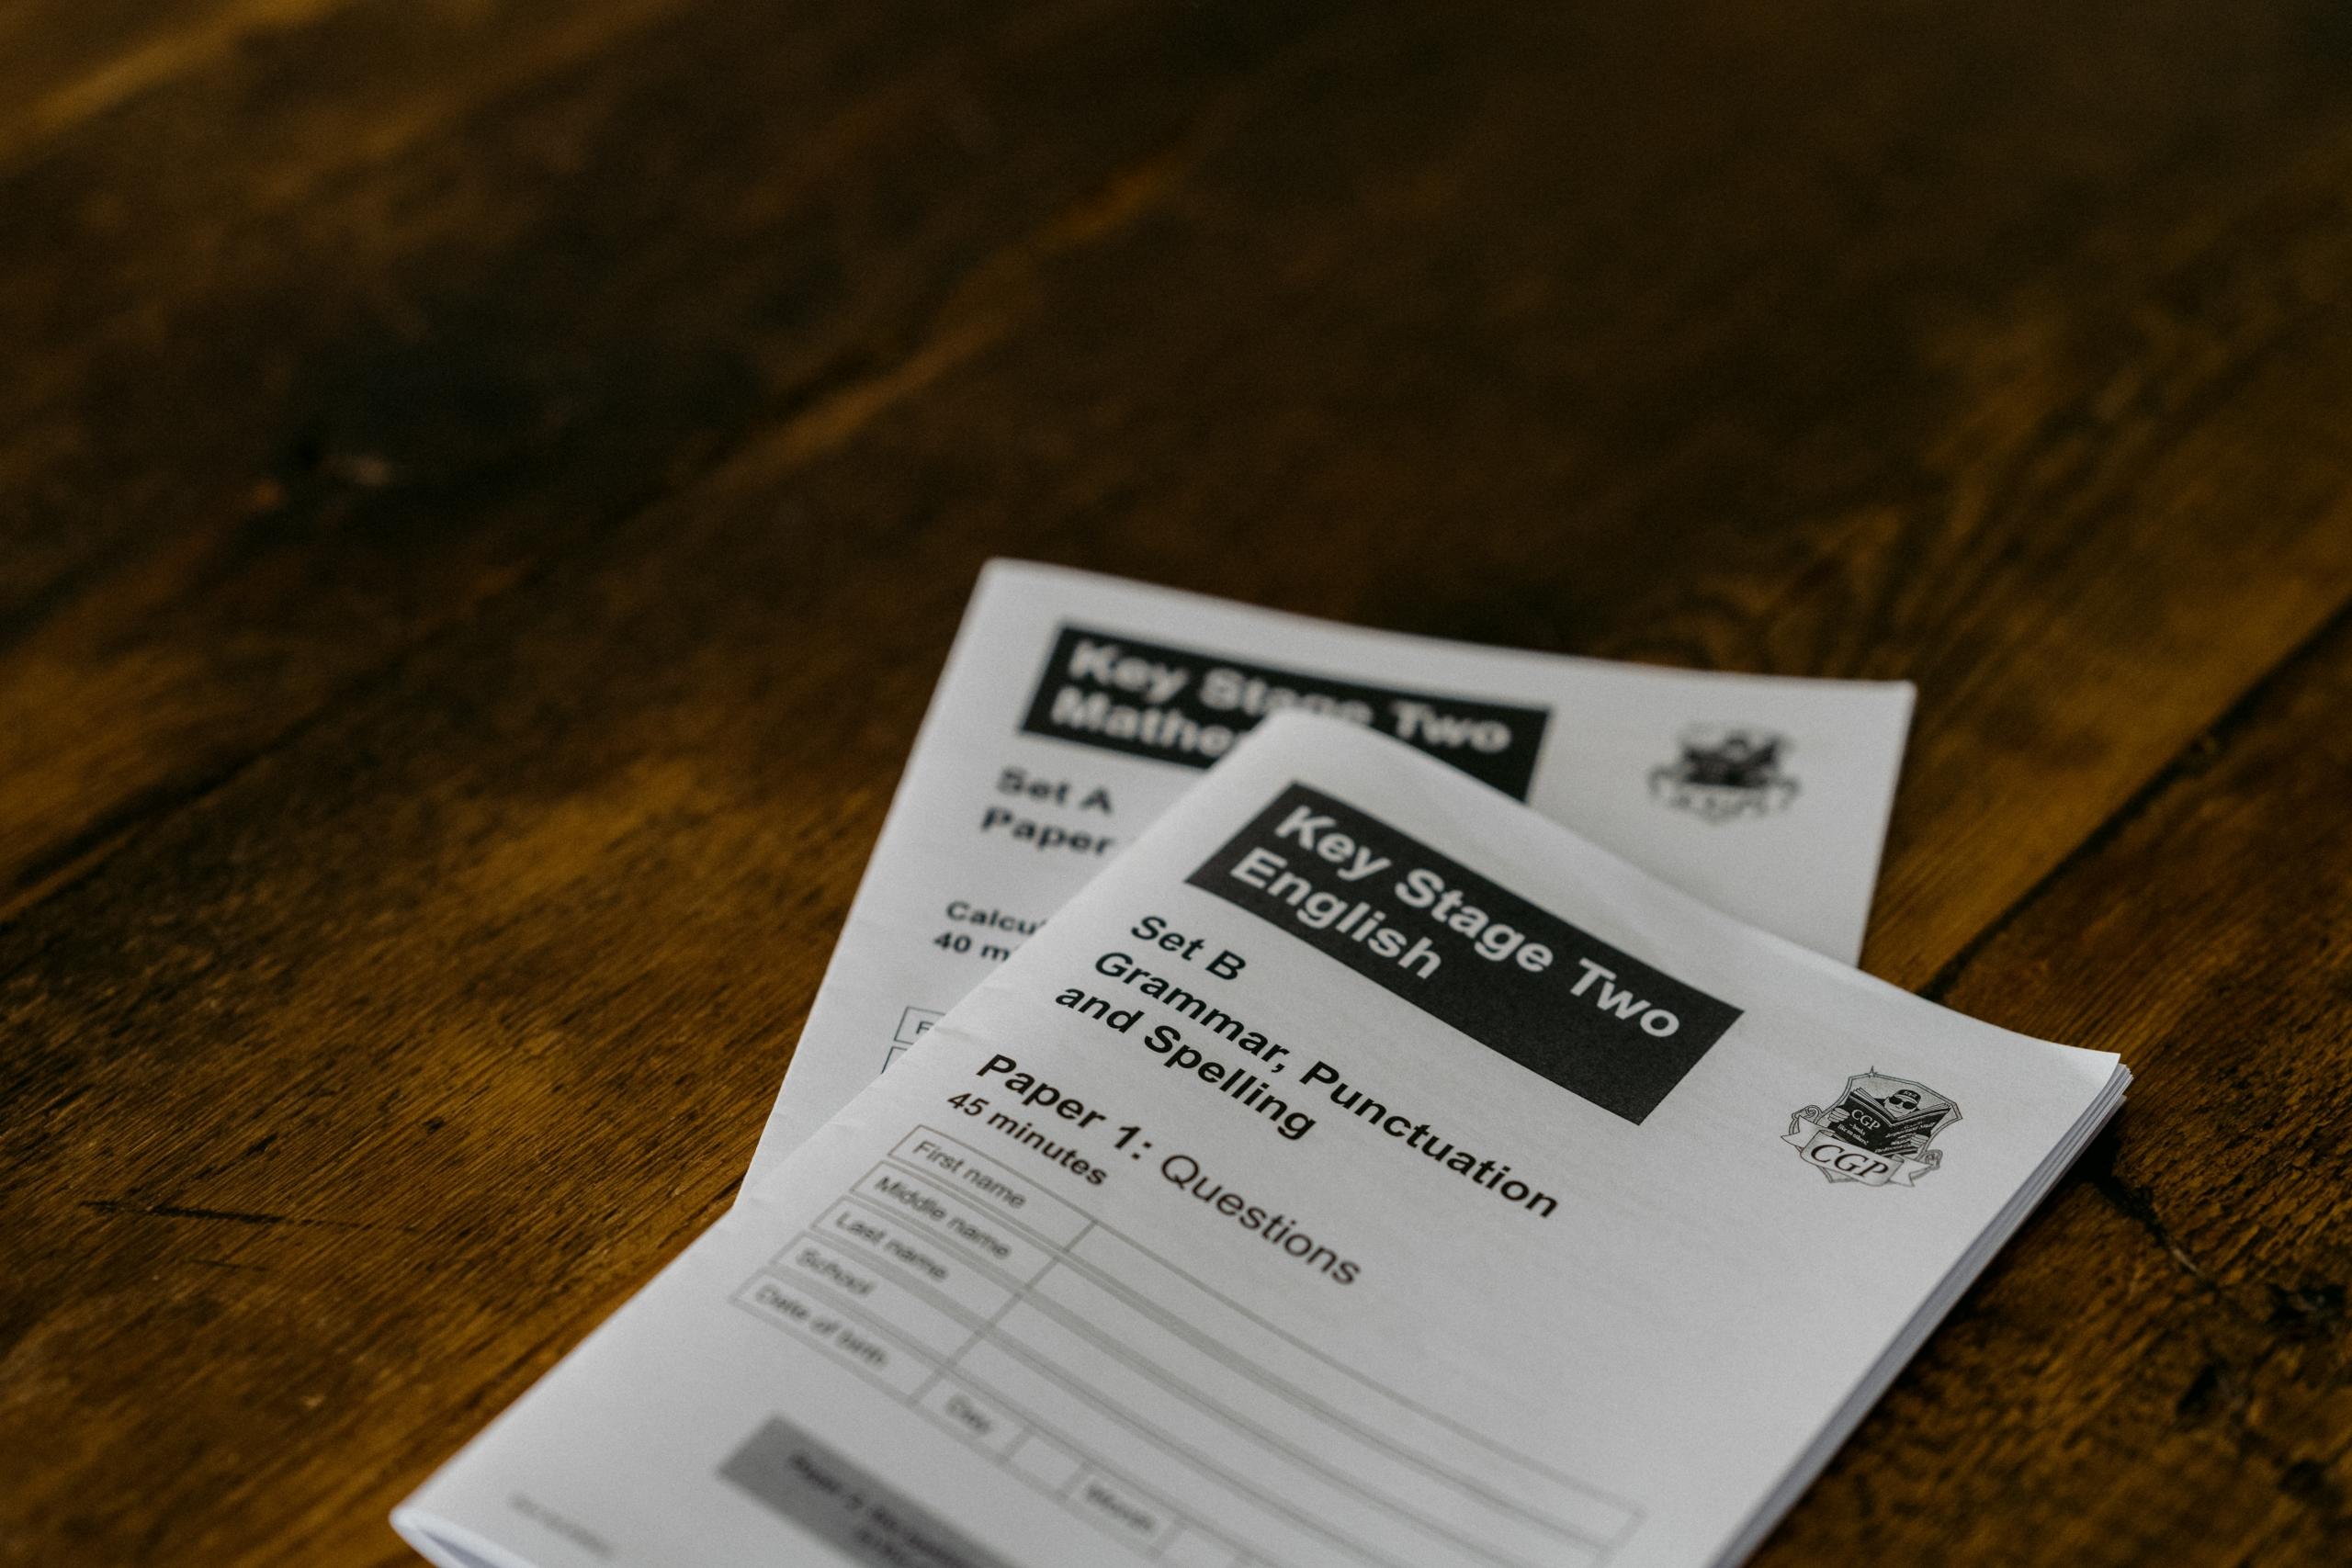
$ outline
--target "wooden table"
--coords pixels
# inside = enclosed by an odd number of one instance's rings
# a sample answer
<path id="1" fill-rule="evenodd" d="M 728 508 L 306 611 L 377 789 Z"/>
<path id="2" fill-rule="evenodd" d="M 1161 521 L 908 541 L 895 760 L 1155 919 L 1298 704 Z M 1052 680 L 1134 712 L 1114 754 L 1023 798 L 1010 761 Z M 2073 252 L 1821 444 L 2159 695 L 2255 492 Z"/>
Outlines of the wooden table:
<path id="1" fill-rule="evenodd" d="M 1563 5 L 650 0 L 17 0 L 0 32 L 0 1562 L 399 1564 L 387 1508 L 726 1206 L 861 869 L 978 562 L 1020 553 L 1411 631 L 1679 664 L 1917 681 L 1922 695 L 1866 967 L 2012 1029 L 2122 1052 L 2141 1076 L 2129 1110 L 1944 1326 L 1758 1560 L 1767 1564 L 2277 1564 L 2350 1562 L 2352 986 L 2352 25 L 2341 5 L 2278 0 Z"/>

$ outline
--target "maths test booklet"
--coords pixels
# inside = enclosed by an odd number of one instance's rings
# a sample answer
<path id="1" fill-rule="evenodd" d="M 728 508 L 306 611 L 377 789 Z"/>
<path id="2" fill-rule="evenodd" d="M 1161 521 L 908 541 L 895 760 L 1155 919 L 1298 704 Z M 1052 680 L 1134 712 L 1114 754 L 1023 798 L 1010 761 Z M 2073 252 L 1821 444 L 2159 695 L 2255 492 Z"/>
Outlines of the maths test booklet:
<path id="1" fill-rule="evenodd" d="M 1292 713 L 1262 725 L 650 1285 L 401 1506 L 398 1528 L 446 1568 L 684 1568 L 759 1563 L 894 1568 L 1702 1568 L 1749 1551 L 2118 1103 L 2129 1077 L 2116 1056 L 2032 1040 L 1954 1014 L 1729 916 L 1372 726 Z"/>
<path id="2" fill-rule="evenodd" d="M 1489 649 L 1355 628 L 1063 569 L 1000 560 L 984 571 L 754 1157 L 751 1183 L 844 1104 L 1268 714 L 1295 707 L 1345 718 L 1438 757 L 1727 912 L 1850 964 L 1859 954 L 1913 703 L 1910 685 L 1696 672 Z"/>

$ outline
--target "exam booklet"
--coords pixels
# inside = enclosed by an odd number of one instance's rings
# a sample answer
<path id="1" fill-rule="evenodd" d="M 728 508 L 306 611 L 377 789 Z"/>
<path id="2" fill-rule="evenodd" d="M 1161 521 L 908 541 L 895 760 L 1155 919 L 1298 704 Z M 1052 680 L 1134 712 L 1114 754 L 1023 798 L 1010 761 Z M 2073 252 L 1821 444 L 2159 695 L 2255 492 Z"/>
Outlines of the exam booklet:
<path id="1" fill-rule="evenodd" d="M 1910 685 L 1695 672 L 1481 648 L 1350 627 L 1058 568 L 1000 561 L 985 569 L 755 1156 L 747 1187 L 846 1102 L 1267 715 L 1295 707 L 1352 721 L 1440 758 L 1728 912 L 1850 964 L 1862 940 L 1914 696 Z"/>
<path id="2" fill-rule="evenodd" d="M 445 1568 L 680 1568 L 751 1562 L 888 1568 L 1699 1568 L 1744 1557 L 2118 1103 L 2129 1076 L 2115 1056 L 2033 1041 L 1954 1014 L 1721 913 L 1452 768 L 1359 725 L 1294 714 L 1259 728 L 937 1025 L 395 1514 L 397 1527 Z"/>

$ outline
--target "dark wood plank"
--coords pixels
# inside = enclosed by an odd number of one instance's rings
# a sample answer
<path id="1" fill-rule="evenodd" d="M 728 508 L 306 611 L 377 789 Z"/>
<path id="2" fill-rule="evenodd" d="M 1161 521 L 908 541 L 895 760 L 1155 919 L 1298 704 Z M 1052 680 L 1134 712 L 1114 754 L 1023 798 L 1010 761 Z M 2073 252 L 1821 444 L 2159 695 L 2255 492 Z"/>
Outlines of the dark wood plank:
<path id="1" fill-rule="evenodd" d="M 39 155 L 41 149 L 143 96 L 205 70 L 248 43 L 311 24 L 351 0 L 18 0 L 0 12 L 0 170 Z"/>
<path id="2" fill-rule="evenodd" d="M 795 164 L 748 11 L 727 6 L 591 48 L 354 172 L 340 164 L 251 230 L 227 223 L 239 261 L 168 306 L 187 385 L 232 382 L 242 354 L 324 390 L 259 413 L 200 412 L 230 455 L 136 448 L 173 403 L 127 347 L 56 406 L 115 446 L 84 470 L 0 464 L 0 491 L 23 519 L 42 490 L 28 476 L 81 472 L 89 515 L 40 516 L 67 555 L 138 534 L 141 497 L 216 495 L 259 476 L 300 497 L 295 523 L 196 522 L 59 592 L 0 670 L 66 743 L 149 748 L 153 776 L 190 781 L 0 930 L 0 1450 L 40 1460 L 0 1489 L 0 1543 L 49 1560 L 393 1562 L 389 1502 L 623 1297 L 725 1201 L 853 886 L 973 567 L 1016 549 L 1385 625 L 1582 650 L 1825 673 L 1915 674 L 1928 686 L 1871 962 L 1915 985 L 1951 963 L 2352 592 L 2340 428 L 2352 396 L 2338 193 L 2352 158 L 2352 97 L 2314 26 L 2291 6 L 1373 9 L 1247 24 L 1240 11 L 1120 14 L 1064 36 L 942 24 L 945 78 L 961 84 L 971 28 L 1001 40 L 972 133 L 921 106 L 870 109 L 881 130 Z M 2032 1337 L 1993 1346 L 1983 1307 L 1939 1343 L 1786 1538 L 1959 1556 L 1901 1434 L 1929 1419 L 1950 1454 L 2057 1464 L 2013 1414 L 2018 1365 L 2055 1376 Z M 2035 1226 L 1980 1303 L 2030 1276 L 2030 1310 L 2058 1323 L 2102 1291 L 2164 1279 L 2164 1257 L 2079 1190 Z M 2056 882 L 1957 972 L 1953 999 L 2138 1057 L 2164 1042 L 2070 1010 L 2058 947 L 1978 994 L 1988 965 L 2092 863 Z M 2086 1533 L 1971 1492 L 1975 1561 L 2082 1561 Z M 78 156 L 126 168 L 170 131 L 171 93 L 106 117 Z M 395 238 L 350 281 L 281 309 L 282 287 L 379 221 Z M 2233 1493 L 2218 1530 L 2269 1562 L 2325 1561 Z M 2069 1410 L 2089 1445 L 2097 1411 L 2172 1400 L 2116 1358 Z M 96 700 L 124 648 L 173 664 L 164 699 Z M 200 245 L 168 223 L 117 287 L 120 309 Z M 211 703 L 234 746 L 202 751 L 166 721 Z M 39 846 L 71 840 L 62 790 L 22 818 Z M 2155 1511 L 2171 1483 L 2136 1467 L 2113 1488 Z M 817 255 L 869 259 L 877 275 L 819 286 Z M 2142 959 L 2186 929 L 2139 908 Z M 268 465 L 286 442 L 322 430 L 291 479 Z M 95 802 L 142 799 L 109 769 L 89 769 Z M 251 677 L 232 667 L 237 627 L 259 639 Z M 2310 925 L 2281 919 L 2281 943 L 2311 955 Z"/>
<path id="3" fill-rule="evenodd" d="M 1082 231 L 1093 201 L 1183 141 L 1215 104 L 1319 20 L 1313 8 L 1050 6 L 971 9 L 923 4 L 692 7 L 669 0 L 568 0 L 505 7 L 349 6 L 206 52 L 183 39 L 186 70 L 0 169 L 0 331 L 12 354 L 0 398 L 0 720 L 12 739 L 11 783 L 0 795 L 0 911 L 89 866 L 141 820 L 212 786 L 377 669 L 566 552 L 594 551 L 615 525 L 757 430 L 903 360 L 940 305 L 1062 213 Z"/>
<path id="4" fill-rule="evenodd" d="M 2352 754 L 2352 616 L 2349 613 L 2015 916 L 1945 987 L 1948 1003 L 2011 1027 L 2125 1052 L 2140 1075 L 2118 1125 L 1928 1348 L 1758 1562 L 1785 1565 L 1838 1557 L 1917 1562 L 2332 1563 L 2352 1555 L 2346 1462 L 2352 1438 L 2352 1348 L 2345 1305 L 2352 1274 L 2352 1084 L 2344 1046 L 2352 1015 L 2343 889 L 2352 886 L 2352 818 L 2343 807 Z"/>

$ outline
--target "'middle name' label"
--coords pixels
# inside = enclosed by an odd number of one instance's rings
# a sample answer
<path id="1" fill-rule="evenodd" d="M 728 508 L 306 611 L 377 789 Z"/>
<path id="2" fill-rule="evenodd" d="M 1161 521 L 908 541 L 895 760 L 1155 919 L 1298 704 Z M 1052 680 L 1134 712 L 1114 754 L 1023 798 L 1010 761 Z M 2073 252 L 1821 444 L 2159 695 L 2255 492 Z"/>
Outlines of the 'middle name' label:
<path id="1" fill-rule="evenodd" d="M 1198 768 L 1207 768 L 1263 717 L 1293 706 L 1351 720 L 1405 741 L 1514 796 L 1525 799 L 1549 714 L 1545 709 L 1374 686 L 1230 660 L 1216 654 L 1144 642 L 1121 635 L 1067 625 L 1061 626 L 1021 728 L 1030 733 Z"/>
<path id="2" fill-rule="evenodd" d="M 1446 1023 L 1588 1100 L 1638 1124 L 1739 1018 L 1740 1010 L 1617 949 L 1353 807 L 1306 785 L 1294 783 L 1194 872 L 1188 882 L 1289 932 Z"/>

